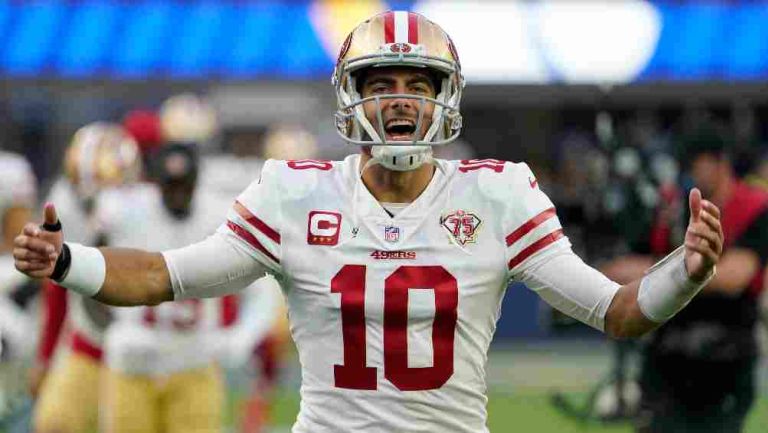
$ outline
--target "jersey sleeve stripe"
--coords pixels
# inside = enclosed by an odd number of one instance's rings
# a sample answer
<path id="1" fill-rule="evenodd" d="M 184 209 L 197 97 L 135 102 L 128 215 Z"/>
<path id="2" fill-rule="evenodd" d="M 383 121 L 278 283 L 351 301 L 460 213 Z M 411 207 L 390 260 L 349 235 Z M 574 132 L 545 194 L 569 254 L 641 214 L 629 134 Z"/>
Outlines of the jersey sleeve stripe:
<path id="1" fill-rule="evenodd" d="M 275 230 L 270 227 L 260 219 L 254 215 L 244 206 L 238 201 L 235 206 L 235 209 L 242 218 L 252 226 L 261 232 L 277 244 L 280 244 L 280 234 Z"/>
<path id="2" fill-rule="evenodd" d="M 279 264 L 279 259 L 269 252 L 258 239 L 247 230 L 239 225 L 231 221 L 227 221 L 227 227 L 233 232 L 241 239 L 246 242 L 250 245 L 258 250 L 270 259 Z"/>
<path id="3" fill-rule="evenodd" d="M 506 237 L 506 242 L 507 248 L 526 235 L 538 226 L 552 217 L 556 216 L 556 212 L 554 207 L 552 207 L 543 211 L 526 222 Z"/>
<path id="4" fill-rule="evenodd" d="M 510 270 L 534 254 L 563 237 L 564 233 L 562 227 L 546 235 L 522 250 L 509 261 L 508 267 Z"/>

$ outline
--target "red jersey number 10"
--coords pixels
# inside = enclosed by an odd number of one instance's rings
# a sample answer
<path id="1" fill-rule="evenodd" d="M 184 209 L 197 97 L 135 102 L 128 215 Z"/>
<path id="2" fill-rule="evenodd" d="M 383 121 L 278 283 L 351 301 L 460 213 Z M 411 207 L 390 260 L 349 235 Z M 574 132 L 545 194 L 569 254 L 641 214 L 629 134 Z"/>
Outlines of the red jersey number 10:
<path id="1" fill-rule="evenodd" d="M 454 361 L 454 337 L 457 320 L 458 290 L 456 278 L 441 266 L 401 266 L 384 280 L 384 376 L 401 391 L 439 389 L 453 375 Z M 377 390 L 377 368 L 366 366 L 365 284 L 366 267 L 362 265 L 345 265 L 331 281 L 331 292 L 341 294 L 341 314 L 344 360 L 344 365 L 334 365 L 335 386 L 340 388 L 370 390 Z M 429 288 L 434 291 L 435 311 L 432 333 L 433 363 L 432 367 L 408 368 L 407 322 L 409 288 Z"/>

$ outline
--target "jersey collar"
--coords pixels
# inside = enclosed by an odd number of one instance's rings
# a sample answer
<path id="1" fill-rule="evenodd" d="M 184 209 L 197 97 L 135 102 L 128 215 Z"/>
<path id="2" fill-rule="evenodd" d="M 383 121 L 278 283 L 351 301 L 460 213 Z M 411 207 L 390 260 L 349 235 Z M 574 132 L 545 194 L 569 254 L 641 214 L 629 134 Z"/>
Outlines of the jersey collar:
<path id="1" fill-rule="evenodd" d="M 455 167 L 445 161 L 437 159 L 433 160 L 437 167 L 431 180 L 421 195 L 395 216 L 390 216 L 382 206 L 359 179 L 360 161 L 360 155 L 349 155 L 344 161 L 344 174 L 348 195 L 350 211 L 357 215 L 352 215 L 352 219 L 373 232 L 378 234 L 380 226 L 398 226 L 404 230 L 403 236 L 398 244 L 402 244 L 406 239 L 415 233 L 421 224 L 425 221 L 435 207 L 442 208 L 449 194 L 444 194 L 450 187 L 450 182 L 455 172 Z M 359 188 L 356 194 L 354 188 Z"/>

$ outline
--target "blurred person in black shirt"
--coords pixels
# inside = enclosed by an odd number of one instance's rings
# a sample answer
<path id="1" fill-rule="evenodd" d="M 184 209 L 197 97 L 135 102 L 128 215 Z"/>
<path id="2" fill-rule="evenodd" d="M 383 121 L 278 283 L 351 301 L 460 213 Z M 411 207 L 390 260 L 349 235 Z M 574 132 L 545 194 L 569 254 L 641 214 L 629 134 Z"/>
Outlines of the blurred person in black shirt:
<path id="1" fill-rule="evenodd" d="M 768 193 L 737 180 L 724 138 L 713 133 L 699 133 L 685 139 L 685 158 L 693 181 L 706 197 L 722 209 L 722 223 L 725 236 L 725 248 L 716 277 L 685 309 L 653 334 L 643 353 L 640 380 L 642 391 L 641 411 L 638 423 L 638 433 L 669 432 L 738 432 L 742 430 L 744 420 L 754 400 L 756 364 L 758 353 L 755 330 L 760 292 L 763 287 L 763 271 L 768 259 Z"/>

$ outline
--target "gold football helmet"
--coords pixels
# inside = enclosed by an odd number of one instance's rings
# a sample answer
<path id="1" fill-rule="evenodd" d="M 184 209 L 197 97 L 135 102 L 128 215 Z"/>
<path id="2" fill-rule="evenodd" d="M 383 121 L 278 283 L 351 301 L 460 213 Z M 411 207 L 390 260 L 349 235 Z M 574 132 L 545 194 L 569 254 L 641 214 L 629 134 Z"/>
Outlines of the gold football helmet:
<path id="1" fill-rule="evenodd" d="M 464 81 L 457 52 L 448 34 L 440 27 L 423 16 L 412 12 L 390 11 L 372 17 L 355 28 L 346 39 L 341 48 L 332 80 L 335 87 L 337 98 L 336 127 L 339 134 L 348 142 L 359 145 L 374 145 L 372 153 L 376 159 L 377 149 L 388 148 L 386 158 L 381 158 L 380 163 L 394 170 L 409 170 L 417 167 L 431 156 L 431 146 L 449 143 L 459 136 L 462 125 L 462 119 L 459 108 Z M 356 78 L 362 69 L 387 66 L 405 66 L 429 69 L 440 81 L 435 99 L 419 95 L 397 94 L 378 95 L 364 98 L 358 93 Z M 422 122 L 432 122 L 424 137 L 414 136 L 413 140 L 403 141 L 388 141 L 382 124 L 376 129 L 365 116 L 362 104 L 375 100 L 381 117 L 380 99 L 404 98 L 418 100 L 421 106 L 415 131 L 419 132 Z M 424 108 L 428 101 L 436 105 L 431 119 L 424 119 Z M 416 156 L 416 164 L 386 162 L 393 157 L 409 156 L 401 159 L 410 161 Z"/>
<path id="2" fill-rule="evenodd" d="M 94 122 L 79 129 L 74 135 L 65 155 L 64 169 L 65 175 L 83 199 L 92 198 L 100 188 L 138 181 L 142 169 L 140 152 L 137 144 L 133 138 L 118 124 L 104 122 Z"/>
<path id="3" fill-rule="evenodd" d="M 201 97 L 192 93 L 182 93 L 170 97 L 164 101 L 159 111 L 160 122 L 163 136 L 167 141 L 178 142 L 193 142 L 201 145 L 209 141 L 215 134 L 218 128 L 218 121 L 215 109 L 207 98 Z"/>

